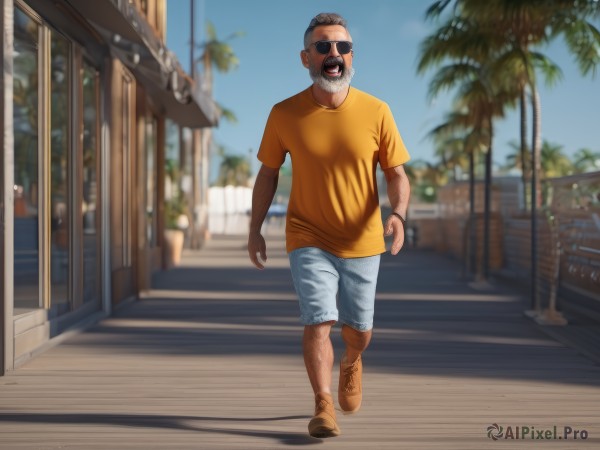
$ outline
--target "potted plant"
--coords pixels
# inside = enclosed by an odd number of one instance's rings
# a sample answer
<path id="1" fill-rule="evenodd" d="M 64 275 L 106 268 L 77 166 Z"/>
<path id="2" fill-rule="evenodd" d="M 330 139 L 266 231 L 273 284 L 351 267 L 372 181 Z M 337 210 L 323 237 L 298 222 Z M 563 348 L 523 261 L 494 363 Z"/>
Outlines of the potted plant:
<path id="1" fill-rule="evenodd" d="M 178 190 L 177 194 L 173 195 L 170 199 L 166 199 L 164 207 L 165 223 L 164 241 L 165 245 L 165 266 L 168 268 L 176 266 L 180 263 L 184 243 L 185 231 L 189 226 L 189 219 L 187 213 L 187 207 L 185 198 L 182 192 Z"/>

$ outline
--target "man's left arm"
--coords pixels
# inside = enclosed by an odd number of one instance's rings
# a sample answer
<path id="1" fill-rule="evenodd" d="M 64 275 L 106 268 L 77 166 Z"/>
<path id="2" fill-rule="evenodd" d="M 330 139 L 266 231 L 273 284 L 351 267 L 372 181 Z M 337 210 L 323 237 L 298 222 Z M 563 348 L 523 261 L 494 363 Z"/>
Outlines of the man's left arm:
<path id="1" fill-rule="evenodd" d="M 384 226 L 384 231 L 386 236 L 393 235 L 393 241 L 391 249 L 391 254 L 396 256 L 403 246 L 405 235 L 405 229 L 404 229 L 407 213 L 410 194 L 410 187 L 409 180 L 404 170 L 403 164 L 386 169 L 383 170 L 387 184 L 387 192 L 389 201 L 392 209 L 392 213 L 386 220 Z"/>

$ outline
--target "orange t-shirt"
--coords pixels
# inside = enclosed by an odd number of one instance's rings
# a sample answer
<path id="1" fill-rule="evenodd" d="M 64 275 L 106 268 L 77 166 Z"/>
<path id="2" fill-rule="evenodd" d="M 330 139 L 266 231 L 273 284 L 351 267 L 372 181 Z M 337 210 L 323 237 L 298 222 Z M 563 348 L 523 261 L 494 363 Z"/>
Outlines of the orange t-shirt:
<path id="1" fill-rule="evenodd" d="M 317 247 L 343 258 L 371 256 L 385 252 L 385 248 L 376 177 L 377 163 L 384 169 L 404 164 L 410 157 L 403 143 L 388 105 L 377 98 L 351 87 L 343 104 L 334 109 L 325 108 L 315 101 L 309 88 L 275 105 L 270 113 L 259 150 L 258 159 L 269 168 L 280 168 L 289 152 L 292 162 L 292 185 L 286 221 L 286 245 L 288 253 L 302 247 Z"/>

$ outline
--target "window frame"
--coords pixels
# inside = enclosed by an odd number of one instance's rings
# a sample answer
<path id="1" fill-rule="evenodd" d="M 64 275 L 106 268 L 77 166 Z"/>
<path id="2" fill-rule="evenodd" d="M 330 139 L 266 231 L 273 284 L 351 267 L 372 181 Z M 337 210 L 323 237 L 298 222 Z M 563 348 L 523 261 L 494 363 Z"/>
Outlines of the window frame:
<path id="1" fill-rule="evenodd" d="M 96 117 L 96 151 L 97 199 L 96 224 L 100 234 L 103 229 L 103 190 L 105 137 L 102 132 L 103 110 L 103 70 L 94 61 L 93 55 L 87 55 L 86 50 L 72 38 L 45 20 L 22 0 L 14 0 L 14 8 L 19 9 L 38 25 L 38 118 L 37 129 L 39 138 L 37 143 L 38 173 L 37 195 L 38 199 L 39 281 L 39 307 L 29 312 L 44 310 L 49 312 L 48 318 L 60 317 L 66 323 L 71 323 L 69 316 L 77 310 L 77 317 L 89 308 L 100 309 L 103 304 L 105 286 L 102 278 L 105 257 L 100 237 L 96 245 L 98 257 L 97 277 L 99 293 L 93 302 L 84 302 L 82 297 L 84 292 L 83 261 L 83 225 L 80 212 L 83 195 L 80 188 L 83 178 L 83 108 L 82 73 L 84 63 L 96 70 L 96 103 L 98 107 L 98 113 Z M 51 294 L 52 283 L 51 262 L 52 255 L 51 242 L 52 237 L 51 226 L 52 213 L 51 160 L 52 153 L 51 138 L 52 126 L 51 51 L 52 33 L 55 33 L 68 42 L 68 62 L 67 73 L 68 79 L 67 150 L 67 204 L 69 233 L 68 308 L 58 314 L 53 309 Z M 26 312 L 12 317 L 21 317 Z M 131 248 L 128 256 L 131 262 Z M 14 294 L 12 302 L 14 310 Z"/>

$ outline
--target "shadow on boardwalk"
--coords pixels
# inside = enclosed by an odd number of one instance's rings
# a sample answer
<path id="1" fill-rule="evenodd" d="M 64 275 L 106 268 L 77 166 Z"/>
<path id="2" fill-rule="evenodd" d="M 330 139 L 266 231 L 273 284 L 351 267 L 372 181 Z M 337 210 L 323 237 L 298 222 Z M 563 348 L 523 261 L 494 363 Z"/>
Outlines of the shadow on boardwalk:
<path id="1" fill-rule="evenodd" d="M 599 385 L 598 380 L 569 370 L 575 366 L 594 368 L 593 364 L 545 336 L 523 314 L 528 302 L 516 291 L 496 285 L 478 285 L 460 280 L 461 267 L 456 262 L 431 252 L 410 249 L 395 257 L 384 255 L 379 279 L 373 343 L 368 352 L 369 365 L 380 370 L 401 373 L 512 378 Z M 205 253 L 189 254 L 183 266 L 160 274 L 155 280 L 153 293 L 145 300 L 143 308 L 133 307 L 120 316 L 139 319 L 177 321 L 177 326 L 120 329 L 119 333 L 127 335 L 126 344 L 136 351 L 154 353 L 204 355 L 290 355 L 290 348 L 298 352 L 301 329 L 298 323 L 298 309 L 286 258 L 280 241 L 271 242 L 270 259 L 264 272 L 254 269 L 247 260 L 243 238 L 215 238 Z M 186 335 L 186 345 L 179 345 L 182 332 Z M 124 345 L 121 338 L 115 345 Z M 114 332 L 108 325 L 107 332 Z"/>
<path id="2" fill-rule="evenodd" d="M 187 252 L 181 267 L 156 275 L 153 288 L 140 301 L 47 352 L 0 381 L 0 440 L 9 448 L 214 448 L 242 449 L 324 444 L 331 448 L 461 448 L 515 448 L 515 442 L 492 442 L 485 430 L 494 422 L 506 426 L 533 426 L 537 429 L 568 426 L 587 430 L 589 438 L 575 447 L 600 445 L 600 367 L 541 333 L 523 314 L 526 304 L 517 292 L 497 285 L 472 285 L 460 280 L 460 267 L 454 262 L 428 251 L 406 250 L 396 257 L 384 254 L 380 275 L 373 342 L 365 355 L 365 396 L 360 414 L 339 417 L 343 435 L 325 442 L 307 437 L 306 424 L 314 406 L 302 362 L 297 306 L 281 236 L 270 236 L 268 269 L 259 272 L 248 263 L 244 238 L 215 237 L 201 252 Z M 339 329 L 333 335 L 337 361 L 341 352 Z"/>

